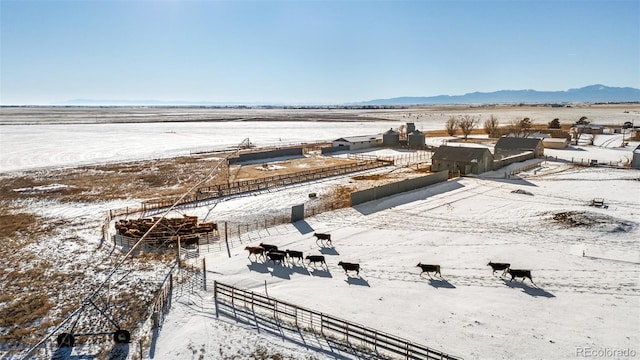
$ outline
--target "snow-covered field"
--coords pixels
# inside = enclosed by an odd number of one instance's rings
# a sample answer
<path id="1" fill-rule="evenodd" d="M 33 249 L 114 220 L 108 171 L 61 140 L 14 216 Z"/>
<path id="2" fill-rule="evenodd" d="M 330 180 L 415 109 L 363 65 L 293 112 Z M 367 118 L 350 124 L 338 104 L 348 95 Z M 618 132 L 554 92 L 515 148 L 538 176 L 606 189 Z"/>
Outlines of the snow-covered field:
<path id="1" fill-rule="evenodd" d="M 260 331 L 225 317 L 214 317 L 212 285 L 214 280 L 264 293 L 266 282 L 269 296 L 369 326 L 466 359 L 568 359 L 590 354 L 640 354 L 640 170 L 599 167 L 575 167 L 562 161 L 545 161 L 538 167 L 505 180 L 499 172 L 458 179 L 357 206 L 314 216 L 299 224 L 284 224 L 242 236 L 244 244 L 273 243 L 285 249 L 301 250 L 308 254 L 324 254 L 328 261 L 327 272 L 301 265 L 283 266 L 249 260 L 243 246 L 234 246 L 230 252 L 212 250 L 206 254 L 209 289 L 178 297 L 145 359 L 247 359 L 258 347 L 290 359 L 351 359 L 351 355 L 325 346 Z M 214 144 L 235 145 L 247 137 L 256 142 L 307 141 L 380 132 L 395 124 L 383 122 L 310 124 L 238 122 L 224 128 L 206 129 L 207 124 L 118 124 L 84 125 L 79 135 L 71 131 L 72 125 L 40 126 L 2 126 L 1 172 L 171 155 Z M 348 182 L 349 178 L 320 181 L 228 200 L 188 210 L 190 214 L 213 220 L 241 214 L 260 215 L 275 208 L 286 209 L 309 200 L 310 191 L 320 195 L 333 185 Z M 560 159 L 581 158 L 617 162 L 630 156 L 631 148 L 614 148 L 612 135 L 596 139 L 595 145 L 544 151 Z M 528 281 L 512 281 L 492 274 L 487 262 L 510 262 L 513 268 L 530 269 L 535 285 Z M 78 203 L 47 208 L 43 205 L 34 212 L 79 215 Z M 418 262 L 441 264 L 442 278 L 419 275 Z M 332 233 L 333 248 L 320 248 L 311 236 L 314 231 Z M 360 262 L 362 269 L 359 276 L 344 274 L 337 261 Z M 588 206 L 593 198 L 604 198 L 606 209 Z"/>
<path id="2" fill-rule="evenodd" d="M 328 274 L 306 266 L 281 266 L 250 261 L 242 247 L 232 249 L 230 259 L 224 251 L 207 256 L 209 282 L 215 280 L 263 293 L 266 280 L 269 296 L 370 326 L 469 359 L 544 359 L 574 358 L 584 351 L 612 349 L 640 351 L 640 243 L 640 171 L 602 168 L 574 168 L 562 163 L 547 162 L 516 179 L 463 178 L 351 208 L 319 215 L 305 220 L 309 231 L 331 232 L 334 249 L 320 249 L 309 232 L 299 232 L 300 226 L 284 225 L 251 235 L 251 244 L 264 242 L 313 254 L 324 252 L 328 260 Z M 241 358 L 251 344 L 261 341 L 276 344 L 277 348 L 294 346 L 278 337 L 250 335 L 244 328 L 243 337 L 229 338 L 230 321 L 212 319 L 212 294 L 202 292 L 175 305 L 158 338 L 155 358 L 189 358 L 192 348 L 201 349 L 213 359 L 218 354 Z M 513 268 L 531 269 L 534 282 L 510 282 L 492 274 L 487 264 L 490 260 L 510 262 Z M 419 276 L 418 262 L 441 264 L 442 279 Z M 337 261 L 360 262 L 362 269 L 359 277 L 344 274 Z M 574 225 L 554 220 L 554 214 L 569 213 L 585 225 Z M 274 197 L 285 198 L 278 194 L 251 196 L 254 211 L 259 212 L 261 202 Z M 588 206 L 593 197 L 604 197 L 607 209 Z M 309 350 L 297 347 L 290 352 L 307 354 Z M 514 193 L 519 188 L 534 195 Z"/>

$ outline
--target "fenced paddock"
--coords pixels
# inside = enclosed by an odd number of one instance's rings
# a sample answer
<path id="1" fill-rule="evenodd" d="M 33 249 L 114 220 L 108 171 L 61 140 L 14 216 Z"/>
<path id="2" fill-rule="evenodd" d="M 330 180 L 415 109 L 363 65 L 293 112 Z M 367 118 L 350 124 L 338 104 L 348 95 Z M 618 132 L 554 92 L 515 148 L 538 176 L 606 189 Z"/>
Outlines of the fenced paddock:
<path id="1" fill-rule="evenodd" d="M 244 290 L 215 281 L 214 286 L 214 295 L 217 316 L 227 311 L 230 316 L 234 317 L 237 311 L 250 311 L 254 316 L 258 314 L 272 319 L 279 324 L 288 324 L 300 331 L 309 332 L 343 344 L 349 347 L 377 354 L 386 359 L 428 360 L 435 359 L 450 359 L 455 360 L 461 358 L 418 344 L 409 341 L 396 336 L 325 314 L 272 298 L 249 290 Z"/>
<path id="2" fill-rule="evenodd" d="M 351 205 L 354 206 L 370 201 L 393 195 L 400 193 L 409 191 L 435 184 L 435 183 L 447 181 L 448 177 L 448 170 L 444 170 L 439 172 L 423 176 L 418 178 L 402 180 L 397 182 L 376 187 L 351 193 Z"/>
<path id="3" fill-rule="evenodd" d="M 236 182 L 232 182 L 228 184 L 219 184 L 198 188 L 196 196 L 197 200 L 205 200 L 225 196 L 277 187 L 313 180 L 343 175 L 350 173 L 374 169 L 380 167 L 390 165 L 385 161 L 380 161 L 375 159 L 369 160 L 359 161 L 355 163 L 340 165 L 324 168 L 310 170 L 306 170 L 293 173 Z M 147 204 L 148 207 L 153 205 Z"/>

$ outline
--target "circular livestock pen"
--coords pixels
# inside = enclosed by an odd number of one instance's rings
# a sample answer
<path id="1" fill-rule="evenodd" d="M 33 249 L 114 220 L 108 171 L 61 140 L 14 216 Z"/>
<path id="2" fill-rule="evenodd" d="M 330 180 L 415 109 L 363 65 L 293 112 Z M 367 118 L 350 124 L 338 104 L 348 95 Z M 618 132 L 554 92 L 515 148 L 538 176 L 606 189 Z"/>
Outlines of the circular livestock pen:
<path id="1" fill-rule="evenodd" d="M 185 216 L 176 218 L 157 217 L 138 219 L 125 219 L 119 220 L 115 223 L 116 233 L 113 237 L 114 243 L 125 248 L 133 247 L 145 234 L 147 234 L 140 245 L 140 251 L 161 251 L 178 246 L 184 247 L 203 244 L 209 244 L 219 240 L 219 236 L 217 224 L 212 222 L 203 222 L 199 223 L 197 216 Z"/>

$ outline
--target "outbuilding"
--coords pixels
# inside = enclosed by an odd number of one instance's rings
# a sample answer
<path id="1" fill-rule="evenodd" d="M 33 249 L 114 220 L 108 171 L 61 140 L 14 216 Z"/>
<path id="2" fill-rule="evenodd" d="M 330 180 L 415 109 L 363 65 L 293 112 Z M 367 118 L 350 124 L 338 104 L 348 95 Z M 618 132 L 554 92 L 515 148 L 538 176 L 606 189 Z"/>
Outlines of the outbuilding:
<path id="1" fill-rule="evenodd" d="M 631 167 L 635 169 L 640 169 L 640 145 L 637 145 L 639 146 L 635 148 L 633 152 L 633 155 Z"/>
<path id="2" fill-rule="evenodd" d="M 408 145 L 409 147 L 416 148 L 421 148 L 425 146 L 425 134 L 418 130 L 413 130 L 413 131 L 409 133 L 407 137 Z"/>
<path id="3" fill-rule="evenodd" d="M 382 145 L 388 147 L 395 147 L 399 146 L 399 140 L 400 136 L 399 132 L 396 131 L 392 129 L 390 129 L 382 134 Z"/>
<path id="4" fill-rule="evenodd" d="M 343 137 L 332 141 L 332 147 L 343 147 L 349 150 L 355 150 L 374 147 L 381 145 L 381 139 L 380 135 L 365 135 L 361 136 L 357 136 Z"/>
<path id="5" fill-rule="evenodd" d="M 526 151 L 531 151 L 534 153 L 534 157 L 544 156 L 544 146 L 541 139 L 537 138 L 527 138 L 505 137 L 501 137 L 496 144 L 494 153 L 497 155 L 499 154 L 504 155 L 511 155 L 515 153 Z"/>
<path id="6" fill-rule="evenodd" d="M 568 142 L 566 138 L 546 138 L 542 139 L 543 146 L 546 148 L 559 149 L 563 149 L 567 147 L 568 146 Z"/>
<path id="7" fill-rule="evenodd" d="M 450 172 L 455 172 L 459 171 L 461 175 L 474 174 L 479 174 L 484 172 L 493 170 L 493 156 L 488 148 L 468 147 L 444 146 L 440 146 L 435 151 L 432 157 L 431 171 L 434 172 L 446 170 Z"/>

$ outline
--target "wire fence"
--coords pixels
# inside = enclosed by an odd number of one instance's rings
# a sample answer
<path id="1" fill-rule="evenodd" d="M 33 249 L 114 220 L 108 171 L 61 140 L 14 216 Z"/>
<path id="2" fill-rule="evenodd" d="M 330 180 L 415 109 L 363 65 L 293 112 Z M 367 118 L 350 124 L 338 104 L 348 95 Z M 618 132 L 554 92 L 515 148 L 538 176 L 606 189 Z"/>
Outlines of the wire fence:
<path id="1" fill-rule="evenodd" d="M 625 169 L 629 169 L 631 166 L 631 159 L 609 160 L 602 160 L 587 158 L 577 158 L 573 157 L 569 160 L 564 159 L 560 159 L 556 156 L 545 156 L 545 160 L 562 161 L 568 162 L 574 164 L 581 166 L 605 166 L 618 168 Z"/>

